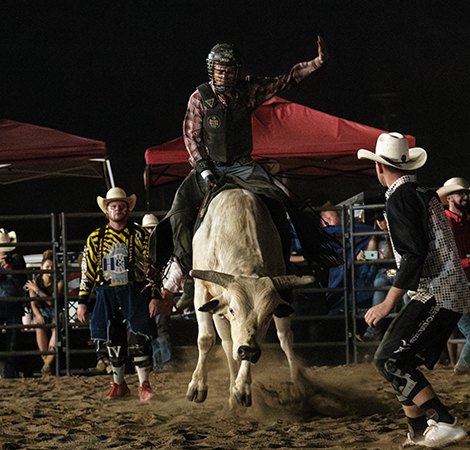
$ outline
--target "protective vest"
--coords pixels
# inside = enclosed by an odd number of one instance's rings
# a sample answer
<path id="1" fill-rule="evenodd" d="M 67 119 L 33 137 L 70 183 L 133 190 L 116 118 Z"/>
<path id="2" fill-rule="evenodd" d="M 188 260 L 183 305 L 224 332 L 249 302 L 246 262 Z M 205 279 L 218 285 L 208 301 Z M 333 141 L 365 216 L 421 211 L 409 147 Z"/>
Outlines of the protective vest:
<path id="1" fill-rule="evenodd" d="M 248 107 L 244 94 L 237 90 L 237 95 L 232 98 L 228 107 L 226 107 L 218 100 L 217 96 L 212 89 L 209 83 L 204 83 L 198 87 L 205 110 L 205 114 L 203 122 L 203 136 L 205 145 L 211 160 L 223 163 L 230 165 L 241 159 L 244 160 L 251 159 L 250 155 L 253 149 L 252 138 L 252 128 L 251 117 L 252 109 Z"/>
<path id="2" fill-rule="evenodd" d="M 107 225 L 102 226 L 99 232 L 98 251 L 99 265 L 98 263 L 99 279 L 99 283 L 108 285 L 112 283 L 117 284 L 126 284 L 134 281 L 135 249 L 135 226 L 130 222 L 126 225 L 129 230 L 129 246 L 122 242 L 113 244 L 111 253 L 104 255 L 103 249 Z"/>

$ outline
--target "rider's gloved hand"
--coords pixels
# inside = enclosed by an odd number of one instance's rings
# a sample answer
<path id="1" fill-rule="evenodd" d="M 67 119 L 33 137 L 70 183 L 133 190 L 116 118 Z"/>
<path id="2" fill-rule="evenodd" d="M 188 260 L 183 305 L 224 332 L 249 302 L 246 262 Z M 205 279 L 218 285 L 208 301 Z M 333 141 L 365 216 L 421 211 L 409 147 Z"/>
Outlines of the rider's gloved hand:
<path id="1" fill-rule="evenodd" d="M 213 172 L 211 170 L 207 169 L 201 173 L 202 178 L 210 185 L 215 185 L 217 181 L 217 179 Z"/>
<path id="2" fill-rule="evenodd" d="M 211 160 L 201 160 L 196 162 L 196 170 L 206 182 L 210 186 L 217 184 L 218 178 L 216 175 L 215 168 Z"/>

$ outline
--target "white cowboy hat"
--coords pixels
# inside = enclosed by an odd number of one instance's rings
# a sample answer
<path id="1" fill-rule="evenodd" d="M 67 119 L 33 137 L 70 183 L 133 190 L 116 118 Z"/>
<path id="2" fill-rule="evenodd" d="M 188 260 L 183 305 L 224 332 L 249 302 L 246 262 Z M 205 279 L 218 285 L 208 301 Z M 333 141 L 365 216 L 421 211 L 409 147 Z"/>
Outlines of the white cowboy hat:
<path id="1" fill-rule="evenodd" d="M 114 187 L 109 189 L 107 193 L 105 198 L 98 196 L 97 201 L 98 205 L 102 211 L 106 214 L 107 212 L 107 206 L 110 202 L 115 201 L 125 201 L 128 205 L 129 211 L 132 211 L 134 207 L 136 202 L 136 198 L 135 193 L 128 197 L 123 189 L 118 187 Z"/>
<path id="2" fill-rule="evenodd" d="M 159 222 L 158 218 L 155 215 L 151 214 L 145 214 L 143 217 L 141 226 L 145 228 L 157 226 Z"/>
<path id="3" fill-rule="evenodd" d="M 357 154 L 358 159 L 367 159 L 379 162 L 385 165 L 394 167 L 401 170 L 414 170 L 423 166 L 427 159 L 427 154 L 424 149 L 416 147 L 410 149 L 407 138 L 401 134 L 396 132 L 382 133 L 377 140 L 375 153 L 364 149 L 360 149 Z"/>
<path id="4" fill-rule="evenodd" d="M 447 197 L 448 195 L 458 191 L 465 191 L 470 192 L 470 186 L 468 182 L 463 178 L 459 177 L 455 177 L 446 181 L 442 187 L 437 190 L 437 193 L 439 196 L 443 205 L 448 205 Z"/>
<path id="5" fill-rule="evenodd" d="M 5 244 L 16 243 L 17 239 L 16 232 L 13 231 L 9 232 L 2 228 L 0 228 L 0 244 Z M 17 247 L 14 246 L 10 247 L 0 247 L 0 252 L 8 252 L 12 251 Z"/>

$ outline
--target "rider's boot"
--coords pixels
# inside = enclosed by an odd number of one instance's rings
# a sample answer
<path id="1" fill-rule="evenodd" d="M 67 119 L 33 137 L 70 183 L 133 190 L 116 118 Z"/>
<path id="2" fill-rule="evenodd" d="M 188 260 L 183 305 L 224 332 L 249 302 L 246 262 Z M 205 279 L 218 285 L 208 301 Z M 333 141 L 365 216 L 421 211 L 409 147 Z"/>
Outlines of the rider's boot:
<path id="1" fill-rule="evenodd" d="M 175 305 L 178 310 L 187 310 L 194 311 L 194 279 L 188 275 L 185 282 L 182 295 Z"/>

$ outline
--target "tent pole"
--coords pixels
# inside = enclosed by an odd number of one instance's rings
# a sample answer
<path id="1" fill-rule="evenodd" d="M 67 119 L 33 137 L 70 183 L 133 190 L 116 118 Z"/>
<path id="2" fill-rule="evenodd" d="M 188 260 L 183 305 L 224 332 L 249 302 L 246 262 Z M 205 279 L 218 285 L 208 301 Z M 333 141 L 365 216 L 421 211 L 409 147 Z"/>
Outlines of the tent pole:
<path id="1" fill-rule="evenodd" d="M 106 159 L 104 162 L 105 167 L 104 167 L 106 175 L 106 181 L 108 191 L 111 187 L 115 187 L 115 183 L 113 173 L 111 166 L 111 163 L 109 159 Z"/>
<path id="2" fill-rule="evenodd" d="M 145 187 L 146 199 L 147 211 L 150 211 L 150 178 L 151 176 L 150 165 L 146 165 L 145 172 Z"/>

